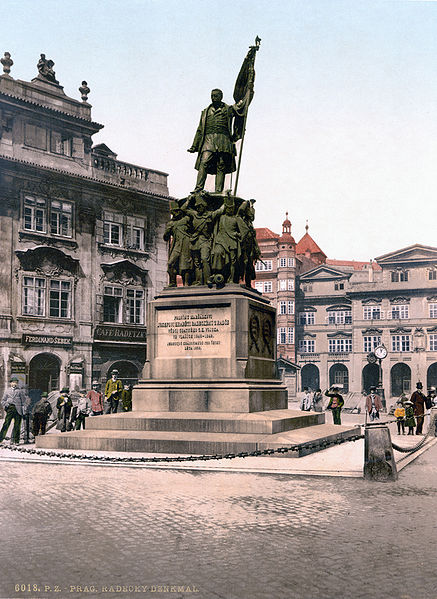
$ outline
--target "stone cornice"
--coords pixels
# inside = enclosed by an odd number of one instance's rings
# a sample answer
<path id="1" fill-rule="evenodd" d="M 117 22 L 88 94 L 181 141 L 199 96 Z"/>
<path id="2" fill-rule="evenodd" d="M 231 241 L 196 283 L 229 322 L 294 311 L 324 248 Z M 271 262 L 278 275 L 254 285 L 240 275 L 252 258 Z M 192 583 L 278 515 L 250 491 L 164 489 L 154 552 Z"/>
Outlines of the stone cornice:
<path id="1" fill-rule="evenodd" d="M 85 175 L 81 175 L 60 169 L 41 165 L 37 163 L 25 161 L 0 154 L 0 159 L 13 164 L 19 164 L 25 167 L 33 168 L 44 172 L 60 174 L 64 176 L 72 178 L 79 181 L 84 181 L 124 191 L 131 194 L 140 195 L 146 197 L 153 197 L 159 199 L 171 200 L 176 199 L 171 196 L 156 193 L 148 191 L 144 191 L 137 189 L 128 188 L 123 185 L 112 183 L 106 180 L 96 178 Z"/>

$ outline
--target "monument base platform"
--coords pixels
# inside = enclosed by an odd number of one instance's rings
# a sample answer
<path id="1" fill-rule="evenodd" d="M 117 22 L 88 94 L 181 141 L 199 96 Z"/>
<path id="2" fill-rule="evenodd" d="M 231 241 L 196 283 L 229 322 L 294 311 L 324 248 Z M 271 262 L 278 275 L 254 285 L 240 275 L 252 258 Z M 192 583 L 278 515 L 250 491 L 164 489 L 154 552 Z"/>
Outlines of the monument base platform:
<path id="1" fill-rule="evenodd" d="M 273 449 L 296 444 L 305 444 L 300 450 L 286 453 L 283 457 L 299 457 L 320 450 L 322 446 L 312 447 L 319 442 L 351 437 L 360 433 L 360 426 L 343 426 L 324 423 L 325 415 L 321 413 L 290 410 L 270 410 L 265 412 L 247 413 L 210 413 L 188 412 L 171 413 L 167 412 L 133 412 L 116 414 L 87 418 L 87 430 L 44 435 L 36 438 L 36 448 L 65 449 L 77 449 L 86 450 L 201 455 L 209 455 L 246 452 L 268 449 Z M 275 454 L 276 458 L 282 454 Z"/>
<path id="2" fill-rule="evenodd" d="M 214 383 L 203 380 L 182 382 L 145 380 L 138 383 L 133 390 L 133 412 L 142 411 L 199 412 L 231 412 L 235 413 L 248 412 L 258 412 L 284 409 L 288 402 L 287 397 L 287 390 L 284 386 L 282 381 L 275 380 L 267 381 L 222 381 Z"/>

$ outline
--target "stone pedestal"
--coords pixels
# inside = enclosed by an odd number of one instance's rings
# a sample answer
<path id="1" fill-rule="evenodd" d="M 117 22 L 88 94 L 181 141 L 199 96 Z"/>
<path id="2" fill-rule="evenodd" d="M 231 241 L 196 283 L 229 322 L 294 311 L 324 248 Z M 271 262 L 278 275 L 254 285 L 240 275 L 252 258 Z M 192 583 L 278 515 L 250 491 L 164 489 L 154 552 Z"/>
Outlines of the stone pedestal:
<path id="1" fill-rule="evenodd" d="M 287 390 L 278 374 L 276 365 L 275 320 L 275 309 L 257 293 L 238 285 L 229 285 L 221 290 L 211 290 L 206 287 L 195 287 L 167 289 L 148 306 L 148 356 L 142 379 L 133 391 L 133 411 L 210 412 L 228 412 L 244 413 L 288 408 Z"/>

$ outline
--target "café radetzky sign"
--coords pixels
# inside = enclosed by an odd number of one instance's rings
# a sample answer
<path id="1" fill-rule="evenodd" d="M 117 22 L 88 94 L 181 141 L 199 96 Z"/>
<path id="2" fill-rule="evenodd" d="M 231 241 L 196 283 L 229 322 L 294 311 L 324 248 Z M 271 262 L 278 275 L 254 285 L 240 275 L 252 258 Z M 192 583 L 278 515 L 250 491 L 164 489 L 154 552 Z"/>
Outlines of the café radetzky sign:
<path id="1" fill-rule="evenodd" d="M 94 332 L 94 339 L 101 341 L 112 341 L 140 343 L 146 343 L 146 328 L 127 327 L 97 326 Z"/>

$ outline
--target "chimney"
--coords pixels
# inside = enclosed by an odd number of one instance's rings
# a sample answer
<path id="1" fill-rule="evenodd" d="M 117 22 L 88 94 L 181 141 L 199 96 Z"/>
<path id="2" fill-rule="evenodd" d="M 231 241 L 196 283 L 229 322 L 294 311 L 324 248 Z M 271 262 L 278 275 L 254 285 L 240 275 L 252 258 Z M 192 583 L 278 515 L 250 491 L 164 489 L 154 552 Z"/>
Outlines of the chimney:
<path id="1" fill-rule="evenodd" d="M 369 282 L 373 282 L 374 281 L 373 274 L 374 274 L 373 269 L 373 261 L 374 260 L 370 259 L 369 272 Z"/>

